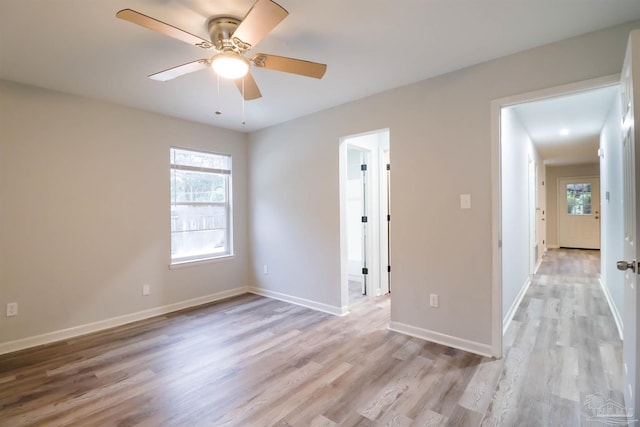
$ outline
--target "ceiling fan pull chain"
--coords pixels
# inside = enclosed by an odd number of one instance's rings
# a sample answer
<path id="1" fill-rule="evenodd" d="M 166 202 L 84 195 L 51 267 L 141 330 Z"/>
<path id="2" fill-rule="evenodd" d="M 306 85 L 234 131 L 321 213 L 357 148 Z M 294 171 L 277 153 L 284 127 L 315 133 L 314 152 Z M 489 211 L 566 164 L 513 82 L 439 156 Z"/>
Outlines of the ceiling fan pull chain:
<path id="1" fill-rule="evenodd" d="M 216 115 L 220 115 L 222 114 L 220 110 L 220 79 L 218 75 L 216 73 L 217 83 L 217 108 L 215 112 Z"/>
<path id="2" fill-rule="evenodd" d="M 242 125 L 245 125 L 245 79 L 243 75 L 242 80 Z"/>

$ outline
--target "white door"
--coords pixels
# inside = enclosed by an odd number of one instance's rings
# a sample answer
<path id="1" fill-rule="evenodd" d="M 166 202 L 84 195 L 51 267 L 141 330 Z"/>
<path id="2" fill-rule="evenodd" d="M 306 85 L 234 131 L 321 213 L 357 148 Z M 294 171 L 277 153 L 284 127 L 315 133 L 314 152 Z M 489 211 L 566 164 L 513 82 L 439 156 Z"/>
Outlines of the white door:
<path id="1" fill-rule="evenodd" d="M 569 248 L 600 249 L 600 200 L 599 177 L 580 177 L 576 178 L 558 178 L 558 222 L 559 246 Z"/>
<path id="2" fill-rule="evenodd" d="M 361 170 L 361 165 L 366 163 L 365 157 L 366 153 L 357 148 L 347 147 L 346 195 L 347 232 L 348 252 L 348 276 L 349 280 L 363 284 L 363 277 L 362 273 L 363 263 L 363 233 L 361 219 L 364 214 L 363 205 L 363 174 Z"/>
<path id="3" fill-rule="evenodd" d="M 638 157 L 640 150 L 634 145 L 640 141 L 640 137 L 636 132 L 635 122 L 639 122 L 640 117 L 633 105 L 640 105 L 639 100 L 634 98 L 640 95 L 634 86 L 634 82 L 640 81 L 640 31 L 636 30 L 631 33 L 621 76 L 621 84 L 623 120 L 622 129 L 623 135 L 623 171 L 624 247 L 625 260 L 618 263 L 618 268 L 625 271 L 625 280 L 623 318 L 623 360 L 624 364 L 625 400 L 628 410 L 635 410 L 635 419 L 640 417 L 640 401 L 636 387 L 640 382 L 638 369 L 640 352 L 638 348 L 637 327 L 638 318 L 637 313 L 638 299 L 637 288 L 637 275 L 638 271 L 636 261 L 638 257 L 637 244 L 639 240 L 636 214 L 637 210 L 637 190 L 640 186 L 640 168 L 636 169 L 636 165 L 640 165 Z"/>

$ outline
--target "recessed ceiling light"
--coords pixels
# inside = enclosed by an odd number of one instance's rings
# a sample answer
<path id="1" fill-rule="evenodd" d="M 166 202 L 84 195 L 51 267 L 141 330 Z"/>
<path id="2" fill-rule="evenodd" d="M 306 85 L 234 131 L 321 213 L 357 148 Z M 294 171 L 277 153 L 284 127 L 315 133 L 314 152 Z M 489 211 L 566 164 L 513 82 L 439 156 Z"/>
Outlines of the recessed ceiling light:
<path id="1" fill-rule="evenodd" d="M 560 134 L 564 136 L 568 135 L 570 134 L 570 130 L 566 128 L 564 128 L 560 130 Z"/>

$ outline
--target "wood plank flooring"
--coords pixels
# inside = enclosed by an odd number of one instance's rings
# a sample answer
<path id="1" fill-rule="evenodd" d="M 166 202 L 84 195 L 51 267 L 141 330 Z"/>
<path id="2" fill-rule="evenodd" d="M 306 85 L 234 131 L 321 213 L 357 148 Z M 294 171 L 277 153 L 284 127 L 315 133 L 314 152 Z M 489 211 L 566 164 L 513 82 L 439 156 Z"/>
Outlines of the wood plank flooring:
<path id="1" fill-rule="evenodd" d="M 596 404 L 610 402 L 624 405 L 622 378 L 622 347 L 612 315 L 598 281 L 600 264 L 600 252 L 562 249 L 548 252 L 536 274 L 532 277 L 532 283 L 504 337 L 503 369 L 483 424 L 489 426 L 507 425 L 564 426 L 609 425 L 603 419 L 594 418 Z"/>
<path id="2" fill-rule="evenodd" d="M 350 315 L 340 318 L 252 294 L 33 349 L 0 356 L 0 426 L 315 426 L 533 426 L 588 425 L 592 411 L 584 404 L 600 399 L 622 402 L 621 348 L 610 313 L 595 279 L 599 260 L 597 251 L 552 251 L 546 258 L 505 336 L 505 358 L 496 361 L 388 331 L 389 297 L 363 298 L 352 302 Z"/>

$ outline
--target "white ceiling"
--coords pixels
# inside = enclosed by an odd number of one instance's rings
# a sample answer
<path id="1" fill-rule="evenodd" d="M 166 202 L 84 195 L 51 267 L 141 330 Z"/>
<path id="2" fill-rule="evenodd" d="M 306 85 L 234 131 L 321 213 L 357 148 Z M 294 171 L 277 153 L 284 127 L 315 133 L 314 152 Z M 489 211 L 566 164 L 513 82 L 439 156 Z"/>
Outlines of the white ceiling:
<path id="1" fill-rule="evenodd" d="M 0 0 L 0 78 L 21 82 L 241 131 L 251 131 L 387 90 L 522 50 L 640 18 L 640 0 L 400 0 L 278 0 L 291 14 L 252 51 L 295 57 L 328 64 L 328 70 L 322 81 L 261 69 L 253 72 L 264 97 L 246 104 L 247 125 L 241 125 L 241 97 L 231 82 L 221 83 L 221 116 L 216 116 L 215 78 L 209 69 L 164 83 L 148 79 L 146 75 L 207 56 L 202 50 L 116 18 L 115 13 L 122 8 L 131 8 L 207 39 L 205 24 L 210 16 L 224 14 L 242 17 L 254 0 Z"/>
<path id="2" fill-rule="evenodd" d="M 551 165 L 562 165 L 592 163 L 598 162 L 597 152 L 599 145 L 599 135 L 613 105 L 617 100 L 618 86 L 614 85 L 573 94 L 545 99 L 518 105 L 513 107 L 529 134 L 545 163 Z"/>

